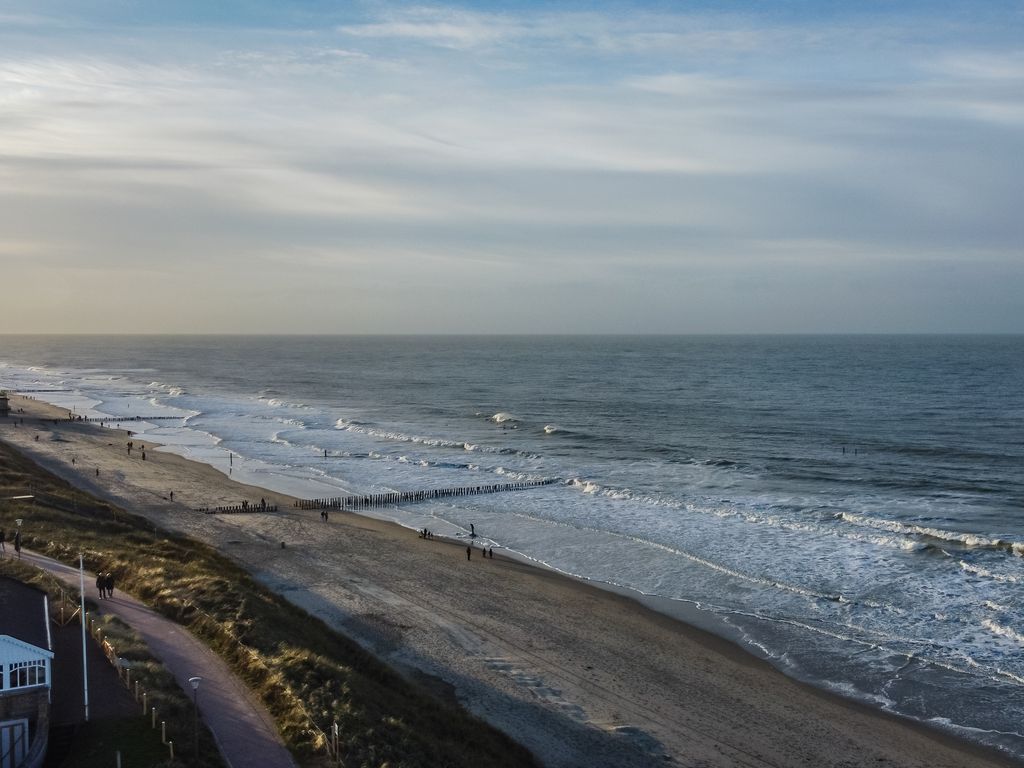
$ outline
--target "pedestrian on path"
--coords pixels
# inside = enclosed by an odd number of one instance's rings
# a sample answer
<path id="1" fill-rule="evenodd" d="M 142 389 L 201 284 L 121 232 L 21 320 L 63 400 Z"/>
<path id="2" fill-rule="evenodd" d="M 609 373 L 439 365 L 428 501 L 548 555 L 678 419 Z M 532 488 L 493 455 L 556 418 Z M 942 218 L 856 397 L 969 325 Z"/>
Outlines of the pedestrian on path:
<path id="1" fill-rule="evenodd" d="M 21 558 L 21 532 L 19 528 L 15 533 L 14 540 L 14 545 L 19 561 Z"/>
<path id="2" fill-rule="evenodd" d="M 6 553 L 6 548 L 5 544 L 6 540 L 6 534 L 4 529 L 0 527 L 0 552 Z"/>
<path id="3" fill-rule="evenodd" d="M 97 590 L 101 599 L 105 598 L 105 594 L 104 573 L 98 572 L 96 577 L 95 584 Z"/>

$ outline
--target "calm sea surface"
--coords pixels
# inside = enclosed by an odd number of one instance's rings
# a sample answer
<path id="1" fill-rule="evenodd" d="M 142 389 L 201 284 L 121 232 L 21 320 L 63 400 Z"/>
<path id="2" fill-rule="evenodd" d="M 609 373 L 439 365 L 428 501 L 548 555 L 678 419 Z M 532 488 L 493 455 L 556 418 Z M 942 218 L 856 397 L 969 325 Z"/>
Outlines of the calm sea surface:
<path id="1" fill-rule="evenodd" d="M 0 388 L 70 390 L 36 395 L 91 416 L 180 415 L 180 420 L 133 426 L 184 455 L 213 464 L 237 478 L 306 497 L 467 485 L 522 479 L 555 479 L 556 484 L 518 493 L 452 499 L 380 512 L 406 525 L 466 537 L 471 522 L 486 541 L 562 571 L 655 598 L 661 609 L 680 613 L 731 638 L 796 677 L 1024 755 L 1024 337 L 936 337 L 0 337 Z"/>

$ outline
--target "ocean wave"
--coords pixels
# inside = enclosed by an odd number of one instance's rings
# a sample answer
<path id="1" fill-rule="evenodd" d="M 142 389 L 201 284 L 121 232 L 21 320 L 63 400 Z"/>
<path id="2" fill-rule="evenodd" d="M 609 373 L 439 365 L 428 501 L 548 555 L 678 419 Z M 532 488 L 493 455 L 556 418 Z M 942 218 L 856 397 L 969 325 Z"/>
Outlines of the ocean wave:
<path id="1" fill-rule="evenodd" d="M 181 386 L 158 381 L 152 381 L 147 385 L 149 389 L 155 389 L 160 390 L 168 396 L 177 397 L 188 394 L 188 392 Z"/>
<path id="2" fill-rule="evenodd" d="M 986 608 L 998 612 L 1005 612 L 1009 610 L 1008 607 L 994 602 L 990 600 L 986 600 L 981 604 Z"/>
<path id="3" fill-rule="evenodd" d="M 283 408 L 310 410 L 310 406 L 304 403 L 290 401 L 277 397 L 263 395 L 256 398 L 262 404 L 274 409 Z"/>
<path id="4" fill-rule="evenodd" d="M 825 600 L 831 602 L 848 602 L 841 594 L 821 592 L 812 588 L 793 584 L 768 577 L 746 573 L 677 547 L 626 534 L 619 534 L 625 539 L 681 556 L 692 561 L 716 571 L 745 581 L 817 599 Z"/>
<path id="5" fill-rule="evenodd" d="M 1009 627 L 1001 625 L 990 619 L 983 619 L 981 624 L 992 633 L 998 636 L 1007 638 L 1019 644 L 1024 645 L 1024 635 Z"/>
<path id="6" fill-rule="evenodd" d="M 494 468 L 493 472 L 498 475 L 515 481 L 524 482 L 536 482 L 545 481 L 550 479 L 542 475 L 538 475 L 522 471 L 514 470 L 501 466 Z"/>
<path id="7" fill-rule="evenodd" d="M 411 443 L 436 448 L 443 448 L 500 455 L 509 455 L 533 460 L 541 458 L 536 454 L 508 448 L 483 445 L 467 441 L 412 435 L 400 432 L 374 428 L 346 419 L 340 418 L 335 421 L 334 429 L 341 431 L 345 431 L 373 438 L 397 442 Z"/>
<path id="8" fill-rule="evenodd" d="M 595 482 L 577 477 L 562 481 L 564 484 L 589 495 L 600 495 L 617 500 L 623 500 L 646 501 L 650 503 L 657 503 L 653 498 L 647 497 L 636 498 L 630 489 L 607 488 Z"/>
<path id="9" fill-rule="evenodd" d="M 998 574 L 984 568 L 961 560 L 958 563 L 961 569 L 969 573 L 1003 583 L 1011 583 L 1016 584 L 1021 583 L 1021 578 L 1010 574 Z"/>
<path id="10" fill-rule="evenodd" d="M 543 430 L 545 434 L 553 434 L 564 433 L 567 431 L 557 425 L 549 424 L 544 426 Z"/>
<path id="11" fill-rule="evenodd" d="M 1014 731 L 1003 731 L 995 729 L 987 729 L 955 723 L 947 717 L 931 717 L 926 719 L 922 722 L 930 723 L 935 726 L 944 729 L 956 732 L 960 732 L 960 734 L 994 736 L 1007 736 L 1020 738 L 1024 738 L 1024 734 Z M 1014 676 L 1009 675 L 1012 679 L 1020 680 Z"/>
<path id="12" fill-rule="evenodd" d="M 696 462 L 704 466 L 727 468 L 725 467 L 734 467 L 739 465 L 738 462 L 731 460 L 718 458 L 720 459 L 708 459 Z"/>
<path id="13" fill-rule="evenodd" d="M 507 412 L 498 412 L 489 417 L 489 420 L 497 424 L 501 424 L 509 422 L 514 422 L 518 420 L 511 414 Z"/>
<path id="14" fill-rule="evenodd" d="M 1024 542 L 1016 542 L 984 536 L 980 534 L 952 531 L 880 518 L 876 518 L 845 512 L 841 512 L 836 515 L 836 519 L 851 523 L 910 536 L 920 536 L 972 548 L 979 548 L 1006 551 L 1019 556 L 1024 556 Z"/>

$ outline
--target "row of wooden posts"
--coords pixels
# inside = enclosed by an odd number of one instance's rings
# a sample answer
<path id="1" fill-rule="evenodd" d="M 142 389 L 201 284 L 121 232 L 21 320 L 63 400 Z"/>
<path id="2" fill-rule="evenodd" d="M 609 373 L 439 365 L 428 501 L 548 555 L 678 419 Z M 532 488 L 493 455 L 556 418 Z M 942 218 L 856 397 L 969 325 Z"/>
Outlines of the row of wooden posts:
<path id="1" fill-rule="evenodd" d="M 212 507 L 204 507 L 196 508 L 196 512 L 202 512 L 208 514 L 224 514 L 241 513 L 264 512 L 276 512 L 278 509 L 277 505 L 273 505 L 257 503 L 243 503 L 243 504 Z"/>
<path id="2" fill-rule="evenodd" d="M 131 668 L 122 664 L 113 645 L 105 639 L 102 627 L 98 626 L 94 619 L 87 615 L 88 627 L 90 633 L 100 646 L 107 658 L 117 671 L 119 678 L 133 696 L 136 702 L 141 704 L 143 717 L 149 713 L 151 722 L 151 729 L 156 731 L 158 719 L 158 709 L 149 702 L 148 692 L 144 689 L 140 690 L 138 678 L 132 679 Z M 167 746 L 170 761 L 174 761 L 174 741 L 167 739 L 166 726 L 166 720 L 160 720 L 161 743 Z"/>
<path id="3" fill-rule="evenodd" d="M 554 484 L 556 480 L 544 480 L 434 489 L 415 491 L 398 491 L 375 494 L 338 497 L 295 501 L 294 506 L 301 510 L 322 509 L 363 509 L 393 505 L 401 503 L 417 502 L 445 498 L 523 490 Z"/>
<path id="4" fill-rule="evenodd" d="M 72 420 L 87 422 L 104 423 L 135 422 L 147 422 L 163 420 L 182 420 L 188 417 L 180 416 L 161 415 L 145 416 L 137 415 L 135 416 L 124 416 L 78 417 Z"/>

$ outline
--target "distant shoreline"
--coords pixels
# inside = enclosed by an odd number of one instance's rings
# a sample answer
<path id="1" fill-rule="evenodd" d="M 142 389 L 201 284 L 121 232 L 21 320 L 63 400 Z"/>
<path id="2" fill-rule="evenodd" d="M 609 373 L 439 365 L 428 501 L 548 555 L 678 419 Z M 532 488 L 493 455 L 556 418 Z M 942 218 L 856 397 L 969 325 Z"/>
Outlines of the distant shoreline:
<path id="1" fill-rule="evenodd" d="M 818 765 L 959 765 L 1016 765 L 995 752 L 937 730 L 794 681 L 732 643 L 645 606 L 641 600 L 499 555 L 491 563 L 466 562 L 464 542 L 417 539 L 410 529 L 371 517 L 332 512 L 325 528 L 316 511 L 298 512 L 292 508 L 293 497 L 236 481 L 211 466 L 162 451 L 128 455 L 126 432 L 61 418 L 63 409 L 15 395 L 10 404 L 27 412 L 0 422 L 1 438 L 33 460 L 77 486 L 164 526 L 211 544 L 240 562 L 264 583 L 357 640 L 410 675 L 425 675 L 450 689 L 472 711 L 509 733 L 551 765 L 569 765 L 597 751 L 613 765 L 641 765 L 658 754 L 707 760 L 709 765 L 735 765 L 743 755 L 761 755 L 753 764 L 788 765 L 808 755 Z M 279 514 L 208 515 L 191 511 L 196 507 L 263 499 L 280 506 Z M 15 428 L 10 422 L 23 416 L 26 423 Z M 148 450 L 159 445 L 142 436 Z"/>

